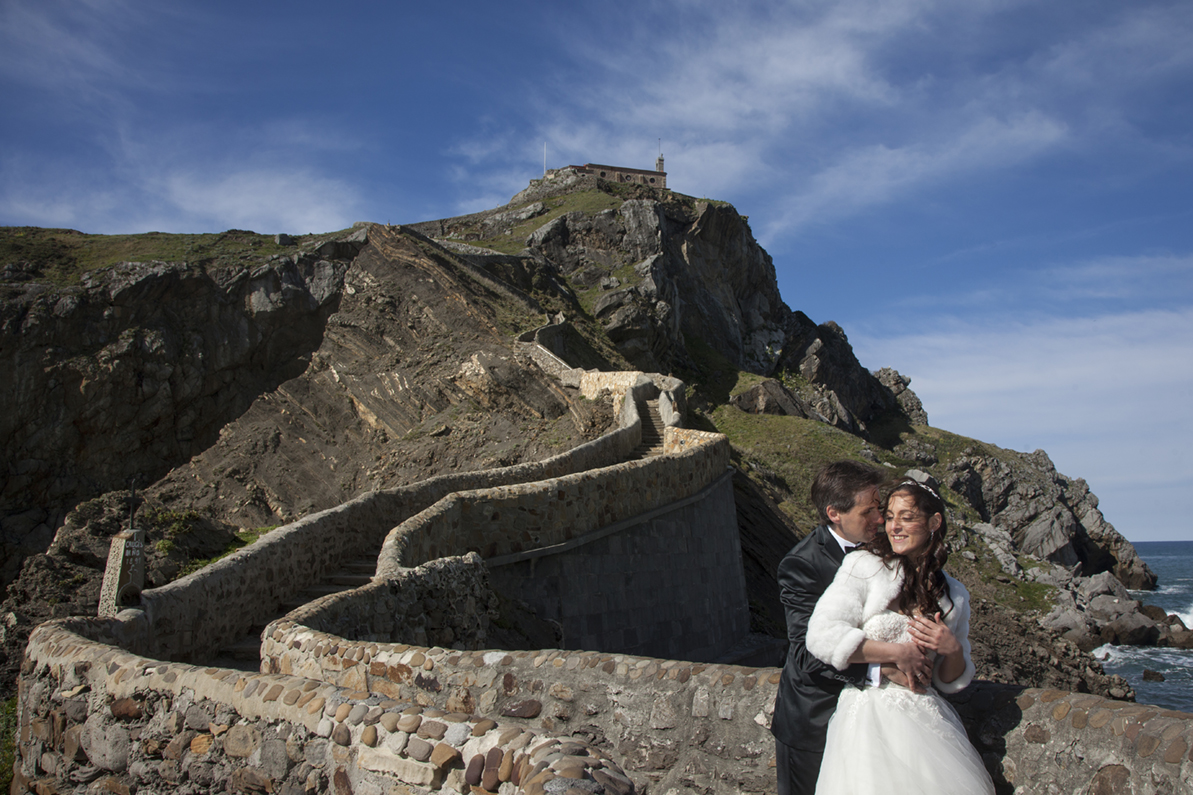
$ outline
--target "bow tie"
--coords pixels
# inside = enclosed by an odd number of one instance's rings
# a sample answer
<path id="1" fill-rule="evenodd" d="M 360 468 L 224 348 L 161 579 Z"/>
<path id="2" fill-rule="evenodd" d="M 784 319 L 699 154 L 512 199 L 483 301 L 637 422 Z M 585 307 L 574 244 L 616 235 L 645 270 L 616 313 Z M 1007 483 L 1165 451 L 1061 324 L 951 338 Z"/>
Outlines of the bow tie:
<path id="1" fill-rule="evenodd" d="M 845 554 L 848 554 L 852 552 L 856 551 L 860 549 L 860 545 L 856 545 L 854 546 L 845 548 Z"/>

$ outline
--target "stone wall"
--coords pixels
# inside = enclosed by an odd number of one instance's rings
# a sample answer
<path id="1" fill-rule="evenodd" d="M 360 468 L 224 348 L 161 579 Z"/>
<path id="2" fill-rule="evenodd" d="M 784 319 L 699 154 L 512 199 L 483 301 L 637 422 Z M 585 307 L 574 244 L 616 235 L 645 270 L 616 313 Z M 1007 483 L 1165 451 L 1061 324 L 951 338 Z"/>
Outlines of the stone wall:
<path id="1" fill-rule="evenodd" d="M 662 189 L 666 188 L 666 173 L 661 171 L 654 171 L 596 164 L 586 164 L 582 166 L 571 165 L 555 171 L 571 171 L 577 174 L 594 176 L 611 182 L 640 184 Z M 546 179 L 555 178 L 555 173 L 549 170 Z"/>
<path id="2" fill-rule="evenodd" d="M 286 619 L 271 629 L 262 653 L 270 666 L 345 686 L 389 693 L 442 709 L 472 709 L 532 729 L 586 737 L 618 760 L 639 787 L 651 792 L 775 792 L 774 746 L 769 730 L 780 669 L 714 665 L 586 651 L 460 652 L 356 641 L 313 630 Z M 1087 695 L 978 682 L 951 698 L 1002 794 L 1125 793 L 1152 795 L 1193 791 L 1193 715 Z M 374 661 L 366 668 L 353 661 L 368 651 Z"/>
<path id="3" fill-rule="evenodd" d="M 144 620 L 128 611 L 115 619 L 63 619 L 40 626 L 31 637 L 19 690 L 19 734 L 12 792 L 55 793 L 91 785 L 105 792 L 205 792 L 356 793 L 479 791 L 541 795 L 554 778 L 620 795 L 633 792 L 633 783 L 607 755 L 587 744 L 524 728 L 521 721 L 493 721 L 470 712 L 448 712 L 308 678 L 279 674 L 256 674 L 157 661 L 125 652 L 117 647 L 132 625 Z M 374 662 L 367 648 L 357 648 L 361 656 L 343 664 L 371 668 Z M 434 659 L 427 656 L 418 670 L 434 677 Z"/>
<path id="4" fill-rule="evenodd" d="M 484 714 L 523 728 L 581 738 L 618 761 L 640 790 L 655 792 L 775 792 L 774 745 L 768 729 L 780 670 L 704 664 L 588 651 L 461 651 L 355 641 L 308 628 L 287 618 L 270 627 L 262 649 L 263 665 L 342 686 L 384 693 L 431 708 Z M 360 665 L 367 654 L 371 663 Z"/>
<path id="5" fill-rule="evenodd" d="M 539 755 L 535 767 L 556 754 L 536 775 L 575 771 L 568 764 L 588 764 L 588 778 L 606 783 L 605 792 L 617 793 L 618 774 L 650 792 L 775 792 L 773 746 L 768 730 L 780 669 L 709 665 L 582 651 L 469 651 L 348 639 L 284 619 L 268 629 L 262 651 L 269 674 L 253 674 L 156 661 L 121 651 L 137 611 L 127 611 L 118 619 L 64 619 L 41 626 L 32 636 L 21 684 L 16 791 L 49 791 L 56 781 L 121 783 L 134 780 L 146 791 L 266 790 L 334 792 L 337 780 L 358 792 L 390 792 L 381 785 L 396 779 L 416 790 L 466 791 L 468 773 L 508 777 L 545 742 L 552 753 Z M 1099 697 L 978 682 L 952 698 L 1002 792 L 1030 795 L 1065 792 L 1146 795 L 1187 792 L 1193 788 L 1193 716 Z"/>
<path id="6" fill-rule="evenodd" d="M 1092 795 L 1170 795 L 1193 792 L 1193 715 L 1091 695 L 980 682 L 951 698 L 996 782 L 1015 795 L 1051 795 L 1055 793 L 1088 793 Z"/>
<path id="7" fill-rule="evenodd" d="M 555 622 L 562 630 L 561 647 L 572 649 L 600 649 L 607 652 L 701 661 L 716 659 L 748 634 L 749 614 L 730 471 L 696 494 L 634 518 L 607 526 L 553 549 L 535 550 L 489 563 L 490 579 L 497 591 L 528 603 L 539 618 Z"/>
<path id="8" fill-rule="evenodd" d="M 447 555 L 476 551 L 487 559 L 563 544 L 610 525 L 629 520 L 692 495 L 728 470 L 730 444 L 722 435 L 708 434 L 712 439 L 675 455 L 653 457 L 539 481 L 454 493 L 399 525 L 386 539 L 379 556 L 378 575 L 385 575 Z"/>
<path id="9" fill-rule="evenodd" d="M 359 640 L 464 649 L 485 648 L 493 592 L 489 588 L 485 564 L 475 552 L 461 557 L 441 558 L 412 569 L 401 570 L 391 579 L 379 579 L 350 591 L 326 595 L 291 612 L 286 618 L 316 630 Z"/>
<path id="10" fill-rule="evenodd" d="M 142 605 L 153 629 L 140 652 L 164 660 L 201 661 L 275 615 L 278 606 L 308 585 L 340 567 L 344 561 L 366 554 L 373 556 L 392 528 L 454 492 L 547 479 L 601 467 L 622 459 L 640 442 L 641 426 L 635 423 L 551 459 L 499 469 L 444 475 L 402 488 L 367 493 L 342 505 L 306 517 L 274 531 L 253 544 L 185 578 L 142 594 Z"/>
<path id="11" fill-rule="evenodd" d="M 661 459 L 602 467 L 627 455 L 642 437 L 635 400 L 625 400 L 622 429 L 548 462 L 433 479 L 411 487 L 373 493 L 278 530 L 258 543 L 170 586 L 145 592 L 141 608 L 106 619 L 66 619 L 37 628 L 27 648 L 19 690 L 21 725 L 15 791 L 50 791 L 102 777 L 108 790 L 254 791 L 390 791 L 395 783 L 422 792 L 441 789 L 541 793 L 554 777 L 574 783 L 584 791 L 631 792 L 634 784 L 607 756 L 585 741 L 558 740 L 466 712 L 430 710 L 427 695 L 403 703 L 400 688 L 346 689 L 319 679 L 295 678 L 287 661 L 263 661 L 264 676 L 155 659 L 196 657 L 234 639 L 287 595 L 373 546 L 396 517 L 415 515 L 389 534 L 373 582 L 346 595 L 319 599 L 296 612 L 315 627 L 370 640 L 400 640 L 472 650 L 484 644 L 491 596 L 479 556 L 445 558 L 440 543 L 460 549 L 498 537 L 508 552 L 536 542 L 517 519 L 557 505 L 569 518 L 603 520 L 688 495 L 728 466 L 725 439 L 710 434 L 701 448 L 683 451 L 672 469 Z M 348 673 L 377 672 L 373 651 L 355 647 L 347 660 L 329 646 L 321 655 Z M 436 692 L 433 647 L 424 647 L 413 680 L 421 690 Z M 427 528 L 444 515 L 465 520 L 440 539 L 409 542 L 415 528 Z M 554 540 L 565 517 L 549 511 L 542 536 Z M 509 515 L 503 523 L 490 507 L 496 502 Z M 631 488 L 627 480 L 651 483 L 651 488 Z M 281 631 L 271 627 L 265 635 L 276 639 Z"/>

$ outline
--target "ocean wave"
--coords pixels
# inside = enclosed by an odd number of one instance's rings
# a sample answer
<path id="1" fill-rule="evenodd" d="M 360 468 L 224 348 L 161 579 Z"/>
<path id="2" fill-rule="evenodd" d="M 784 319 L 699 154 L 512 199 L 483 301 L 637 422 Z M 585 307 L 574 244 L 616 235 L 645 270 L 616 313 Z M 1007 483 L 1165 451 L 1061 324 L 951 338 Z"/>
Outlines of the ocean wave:
<path id="1" fill-rule="evenodd" d="M 1179 582 L 1167 584 L 1150 591 L 1142 590 L 1128 590 L 1131 597 L 1145 602 L 1157 596 L 1179 595 L 1193 592 L 1193 581 L 1179 581 Z"/>
<path id="2" fill-rule="evenodd" d="M 1193 604 L 1191 604 L 1182 611 L 1175 612 L 1185 625 L 1187 627 L 1193 626 Z"/>
<path id="3" fill-rule="evenodd" d="M 1107 644 L 1094 649 L 1091 654 L 1109 669 L 1125 666 L 1141 666 L 1162 672 L 1175 671 L 1189 671 L 1193 666 L 1193 650 L 1183 650 L 1164 647 L 1120 646 Z"/>

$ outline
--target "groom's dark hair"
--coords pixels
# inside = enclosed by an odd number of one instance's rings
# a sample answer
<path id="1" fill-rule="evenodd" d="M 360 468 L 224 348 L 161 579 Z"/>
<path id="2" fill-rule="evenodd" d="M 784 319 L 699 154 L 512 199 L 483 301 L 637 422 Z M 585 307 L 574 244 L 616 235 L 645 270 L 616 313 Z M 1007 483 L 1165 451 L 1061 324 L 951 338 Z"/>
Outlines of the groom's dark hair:
<path id="1" fill-rule="evenodd" d="M 856 495 L 862 491 L 883 486 L 889 477 L 883 472 L 871 466 L 852 460 L 843 460 L 827 464 L 816 474 L 811 487 L 811 498 L 818 511 L 821 522 L 826 525 L 830 524 L 827 512 L 828 507 L 832 507 L 843 514 L 854 508 Z"/>

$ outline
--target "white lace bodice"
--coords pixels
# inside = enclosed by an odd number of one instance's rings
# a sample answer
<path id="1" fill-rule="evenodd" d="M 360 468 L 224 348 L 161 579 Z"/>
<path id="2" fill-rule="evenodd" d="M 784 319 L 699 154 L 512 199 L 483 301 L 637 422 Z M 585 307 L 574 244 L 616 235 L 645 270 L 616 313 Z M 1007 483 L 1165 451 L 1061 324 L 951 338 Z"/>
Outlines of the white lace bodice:
<path id="1" fill-rule="evenodd" d="M 874 640 L 895 643 L 907 643 L 912 641 L 908 628 L 910 621 L 908 616 L 892 611 L 888 609 L 870 617 L 862 627 L 866 637 Z"/>

